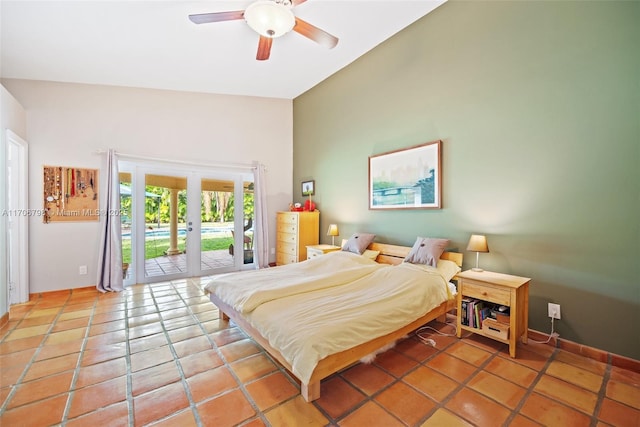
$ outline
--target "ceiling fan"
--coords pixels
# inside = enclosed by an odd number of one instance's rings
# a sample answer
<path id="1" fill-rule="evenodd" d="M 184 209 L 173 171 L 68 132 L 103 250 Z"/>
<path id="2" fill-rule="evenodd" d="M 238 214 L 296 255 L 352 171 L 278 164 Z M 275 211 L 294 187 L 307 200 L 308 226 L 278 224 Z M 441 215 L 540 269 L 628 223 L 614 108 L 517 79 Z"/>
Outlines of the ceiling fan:
<path id="1" fill-rule="evenodd" d="M 265 60 L 269 59 L 273 39 L 282 36 L 292 30 L 330 49 L 336 46 L 338 42 L 338 38 L 322 30 L 295 16 L 291 9 L 305 2 L 307 0 L 257 0 L 249 5 L 245 10 L 196 14 L 189 15 L 189 19 L 196 24 L 244 19 L 251 28 L 259 34 L 259 40 L 256 60 Z"/>

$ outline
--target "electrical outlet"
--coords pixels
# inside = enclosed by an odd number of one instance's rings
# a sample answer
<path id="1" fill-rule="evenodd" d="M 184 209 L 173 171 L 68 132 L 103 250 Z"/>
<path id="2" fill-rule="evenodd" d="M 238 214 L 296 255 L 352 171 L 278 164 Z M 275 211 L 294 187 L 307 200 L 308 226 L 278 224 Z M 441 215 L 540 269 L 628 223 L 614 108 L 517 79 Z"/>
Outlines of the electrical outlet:
<path id="1" fill-rule="evenodd" d="M 561 319 L 561 315 L 560 304 L 548 303 L 548 316 L 551 318 L 557 319 Z"/>
<path id="2" fill-rule="evenodd" d="M 275 248 L 271 248 L 270 251 L 271 255 L 274 255 L 275 253 Z"/>
<path id="3" fill-rule="evenodd" d="M 83 265 L 79 266 L 79 275 L 86 275 L 88 271 L 86 265 Z"/>

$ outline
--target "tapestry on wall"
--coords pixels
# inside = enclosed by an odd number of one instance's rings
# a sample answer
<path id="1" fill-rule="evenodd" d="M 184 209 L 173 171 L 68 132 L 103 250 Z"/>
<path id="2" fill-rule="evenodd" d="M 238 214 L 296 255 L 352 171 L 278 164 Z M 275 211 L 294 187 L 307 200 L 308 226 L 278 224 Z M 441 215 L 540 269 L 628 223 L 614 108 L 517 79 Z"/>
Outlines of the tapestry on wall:
<path id="1" fill-rule="evenodd" d="M 89 221 L 98 221 L 99 217 L 98 184 L 98 170 L 81 168 L 58 166 L 43 166 L 44 212 L 43 218 L 45 223 L 56 222 Z"/>

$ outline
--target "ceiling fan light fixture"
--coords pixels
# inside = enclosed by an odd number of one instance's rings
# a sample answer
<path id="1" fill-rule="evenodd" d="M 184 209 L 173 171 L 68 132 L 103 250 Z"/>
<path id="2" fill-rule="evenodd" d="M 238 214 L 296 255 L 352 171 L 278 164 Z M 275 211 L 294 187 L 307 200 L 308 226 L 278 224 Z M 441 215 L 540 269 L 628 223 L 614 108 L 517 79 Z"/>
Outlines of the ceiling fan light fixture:
<path id="1" fill-rule="evenodd" d="M 258 0 L 247 7 L 244 13 L 244 18 L 248 25 L 255 31 L 262 36 L 272 38 L 279 37 L 291 31 L 295 24 L 295 17 L 291 9 L 291 3 L 287 1 L 281 2 L 270 0 Z"/>

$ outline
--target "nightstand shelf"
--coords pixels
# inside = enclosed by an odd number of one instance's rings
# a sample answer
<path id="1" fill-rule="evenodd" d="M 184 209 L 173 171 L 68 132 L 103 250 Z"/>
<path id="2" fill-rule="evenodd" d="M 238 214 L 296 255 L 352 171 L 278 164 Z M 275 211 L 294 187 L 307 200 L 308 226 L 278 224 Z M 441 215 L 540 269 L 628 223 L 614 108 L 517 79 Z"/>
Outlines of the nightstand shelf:
<path id="1" fill-rule="evenodd" d="M 337 251 L 341 249 L 341 247 L 327 244 L 320 244 L 318 245 L 310 245 L 306 247 L 307 251 L 307 259 L 311 259 L 311 258 L 323 255 L 330 252 Z"/>
<path id="2" fill-rule="evenodd" d="M 522 277 L 486 271 L 478 272 L 469 270 L 458 274 L 457 315 L 457 337 L 461 337 L 463 331 L 469 331 L 509 345 L 509 352 L 511 357 L 516 357 L 516 344 L 518 339 L 527 344 L 528 320 L 529 278 Z M 497 333 L 486 333 L 480 324 L 480 328 L 473 327 L 462 324 L 462 300 L 468 298 L 508 307 L 510 312 L 508 330 L 508 335 L 506 339 L 499 337 Z"/>

